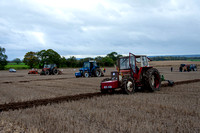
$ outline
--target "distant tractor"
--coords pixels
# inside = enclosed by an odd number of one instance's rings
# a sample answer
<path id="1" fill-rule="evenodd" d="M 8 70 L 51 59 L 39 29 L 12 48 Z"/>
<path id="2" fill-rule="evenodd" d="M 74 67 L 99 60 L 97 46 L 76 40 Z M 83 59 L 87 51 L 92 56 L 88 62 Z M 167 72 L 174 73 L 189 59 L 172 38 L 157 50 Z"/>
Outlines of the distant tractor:
<path id="1" fill-rule="evenodd" d="M 97 64 L 96 61 L 87 61 L 89 62 L 84 62 L 83 67 L 79 69 L 79 72 L 76 72 L 75 75 L 77 78 L 80 77 L 84 77 L 89 78 L 87 77 L 92 76 L 99 77 L 104 76 L 104 75 L 100 68 Z"/>
<path id="2" fill-rule="evenodd" d="M 42 68 L 42 73 L 41 71 L 40 75 L 55 75 L 59 74 L 59 70 L 57 68 L 56 64 L 50 64 L 46 65 L 45 63 L 43 70 Z"/>
<path id="3" fill-rule="evenodd" d="M 193 71 L 197 71 L 197 65 L 195 64 L 180 64 L 179 70 L 180 72 L 185 71 L 183 72 L 189 71 L 187 72 Z"/>
<path id="4" fill-rule="evenodd" d="M 197 71 L 197 65 L 195 64 L 190 64 L 190 70 L 193 71 Z"/>
<path id="5" fill-rule="evenodd" d="M 150 59 L 144 55 L 135 55 L 131 53 L 129 53 L 129 56 L 119 58 L 118 60 L 117 67 L 117 71 L 115 71 L 111 72 L 111 78 L 107 78 L 103 80 L 102 81 L 100 87 L 101 92 L 104 93 L 111 92 L 109 93 L 114 92 L 115 89 L 120 88 L 121 88 L 122 91 L 127 94 L 133 94 L 136 90 L 137 89 L 142 89 L 140 90 L 147 89 L 152 92 L 160 89 L 161 83 L 161 79 L 160 74 L 158 70 L 154 68 L 149 66 L 148 61 L 150 61 Z"/>

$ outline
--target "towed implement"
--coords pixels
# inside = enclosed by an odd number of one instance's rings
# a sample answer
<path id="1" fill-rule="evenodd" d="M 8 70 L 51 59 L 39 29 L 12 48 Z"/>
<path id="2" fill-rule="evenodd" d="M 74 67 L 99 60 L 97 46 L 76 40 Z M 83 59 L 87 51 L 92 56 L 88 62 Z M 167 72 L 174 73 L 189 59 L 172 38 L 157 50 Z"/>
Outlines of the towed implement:
<path id="1" fill-rule="evenodd" d="M 146 56 L 144 55 L 135 55 L 131 53 L 129 53 L 129 56 L 119 58 L 117 62 L 117 71 L 115 71 L 111 72 L 111 78 L 107 78 L 101 81 L 100 89 L 102 93 L 112 92 L 116 89 L 120 87 L 122 91 L 127 94 L 133 94 L 138 88 L 138 90 L 142 90 L 146 89 L 152 92 L 155 91 L 160 90 L 161 83 L 161 79 L 159 71 L 155 68 L 151 67 L 148 62 L 151 60 Z"/>
<path id="2" fill-rule="evenodd" d="M 39 74 L 39 73 L 37 69 L 33 69 L 29 71 L 28 74 Z"/>

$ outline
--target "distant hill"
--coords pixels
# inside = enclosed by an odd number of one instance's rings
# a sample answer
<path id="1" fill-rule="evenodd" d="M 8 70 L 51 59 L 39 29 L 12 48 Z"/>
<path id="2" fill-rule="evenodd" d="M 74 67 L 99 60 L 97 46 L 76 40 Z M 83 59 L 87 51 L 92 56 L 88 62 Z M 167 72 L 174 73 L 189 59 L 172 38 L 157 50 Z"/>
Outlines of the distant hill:
<path id="1" fill-rule="evenodd" d="M 200 54 L 195 54 L 197 55 L 163 55 L 151 56 L 147 56 L 151 58 L 152 57 L 200 57 Z"/>
<path id="2" fill-rule="evenodd" d="M 160 56 L 149 56 L 150 59 L 154 61 L 158 61 L 173 60 L 187 60 L 196 61 L 200 61 L 200 55 L 164 55 Z"/>

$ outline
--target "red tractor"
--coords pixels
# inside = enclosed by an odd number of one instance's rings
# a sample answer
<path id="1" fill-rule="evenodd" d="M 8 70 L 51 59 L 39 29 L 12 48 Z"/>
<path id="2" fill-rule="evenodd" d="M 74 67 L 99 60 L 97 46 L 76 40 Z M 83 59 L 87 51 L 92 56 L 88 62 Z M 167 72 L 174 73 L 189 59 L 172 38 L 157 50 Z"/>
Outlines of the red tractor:
<path id="1" fill-rule="evenodd" d="M 140 90 L 147 89 L 152 92 L 158 90 L 159 90 L 161 85 L 161 81 L 160 74 L 158 70 L 154 68 L 149 66 L 148 61 L 149 63 L 150 59 L 144 55 L 135 55 L 131 53 L 129 53 L 129 56 L 119 58 L 117 64 L 117 71 L 115 71 L 111 72 L 111 78 L 107 78 L 102 81 L 101 84 L 100 89 L 102 93 L 111 92 L 118 88 L 121 88 L 124 93 L 128 94 L 132 94 L 137 90 L 142 89 Z"/>
<path id="2" fill-rule="evenodd" d="M 45 64 L 44 67 L 41 72 L 40 75 L 55 75 L 60 74 L 59 70 L 57 68 L 56 64 Z"/>

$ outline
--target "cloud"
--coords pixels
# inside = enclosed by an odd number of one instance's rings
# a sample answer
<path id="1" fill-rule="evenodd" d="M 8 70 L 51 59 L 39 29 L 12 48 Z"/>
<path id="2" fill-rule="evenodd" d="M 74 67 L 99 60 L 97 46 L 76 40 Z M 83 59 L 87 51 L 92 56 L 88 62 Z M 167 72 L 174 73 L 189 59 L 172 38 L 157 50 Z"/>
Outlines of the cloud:
<path id="1" fill-rule="evenodd" d="M 78 58 L 82 54 L 84 58 L 89 55 L 93 56 L 100 55 L 105 55 L 110 52 L 115 51 L 121 54 L 127 54 L 128 52 L 132 52 L 136 54 L 159 55 L 168 54 L 195 54 L 199 53 L 200 47 L 200 40 L 199 36 L 200 32 L 200 2 L 196 0 L 189 1 L 183 0 L 150 0 L 117 0 L 113 1 L 109 0 L 87 0 L 83 1 L 77 0 L 41 0 L 13 0 L 11 3 L 6 0 L 0 0 L 0 46 L 6 48 L 6 53 L 9 59 L 11 60 L 18 57 L 23 58 L 26 52 L 33 51 L 39 51 L 43 49 L 53 49 L 63 56 L 77 55 Z"/>

